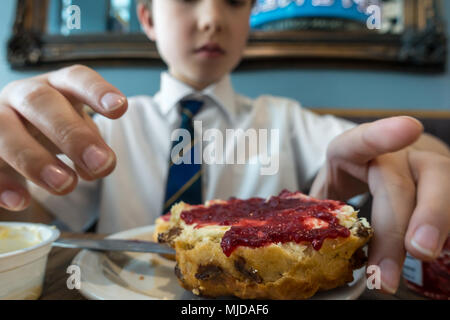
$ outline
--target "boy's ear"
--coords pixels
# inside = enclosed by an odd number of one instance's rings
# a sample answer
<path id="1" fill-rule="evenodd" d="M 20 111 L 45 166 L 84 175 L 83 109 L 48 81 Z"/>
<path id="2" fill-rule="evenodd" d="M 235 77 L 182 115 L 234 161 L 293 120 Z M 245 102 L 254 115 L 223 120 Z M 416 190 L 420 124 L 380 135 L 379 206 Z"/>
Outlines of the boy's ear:
<path id="1" fill-rule="evenodd" d="M 156 41 L 156 34 L 154 28 L 153 18 L 152 15 L 151 10 L 149 10 L 147 6 L 141 3 L 139 3 L 136 8 L 137 12 L 137 16 L 140 22 L 141 26 L 147 37 L 154 41 Z"/>

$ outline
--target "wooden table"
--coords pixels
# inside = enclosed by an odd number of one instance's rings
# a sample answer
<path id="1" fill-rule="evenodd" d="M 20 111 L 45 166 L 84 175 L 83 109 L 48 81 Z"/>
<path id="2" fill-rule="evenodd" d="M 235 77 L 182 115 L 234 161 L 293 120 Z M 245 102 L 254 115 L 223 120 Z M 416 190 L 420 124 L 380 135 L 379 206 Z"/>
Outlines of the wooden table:
<path id="1" fill-rule="evenodd" d="M 78 249 L 74 249 L 58 248 L 56 247 L 51 250 L 48 260 L 43 291 L 41 298 L 43 300 L 86 300 L 76 289 L 70 290 L 67 287 L 66 282 L 69 276 L 66 272 L 67 269 L 73 259 L 80 250 Z M 367 290 L 361 295 L 360 299 L 364 300 L 393 299 L 423 300 L 423 297 L 414 293 L 407 289 L 402 280 L 402 282 L 397 292 L 394 296 L 382 294 L 377 290 Z M 105 235 L 89 233 L 90 234 L 83 234 L 63 233 L 62 237 L 98 239 L 104 238 Z"/>

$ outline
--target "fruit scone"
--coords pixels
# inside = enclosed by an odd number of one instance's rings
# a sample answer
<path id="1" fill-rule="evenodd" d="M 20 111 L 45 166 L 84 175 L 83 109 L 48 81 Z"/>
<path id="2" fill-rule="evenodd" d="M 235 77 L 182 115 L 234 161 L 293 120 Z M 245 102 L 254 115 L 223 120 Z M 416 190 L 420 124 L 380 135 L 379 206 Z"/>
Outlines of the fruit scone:
<path id="1" fill-rule="evenodd" d="M 170 213 L 157 219 L 156 231 L 159 242 L 166 242 L 176 250 L 176 262 L 175 273 L 183 287 L 198 295 L 216 297 L 233 295 L 245 299 L 303 299 L 311 297 L 318 291 L 331 289 L 353 281 L 353 271 L 364 265 L 366 257 L 362 248 L 371 238 L 373 231 L 366 219 L 357 217 L 357 212 L 350 206 L 338 201 L 314 199 L 299 192 L 291 192 L 284 190 L 277 196 L 273 196 L 267 199 L 260 198 L 220 200 L 212 200 L 203 205 L 191 205 L 181 202 L 172 206 Z"/>

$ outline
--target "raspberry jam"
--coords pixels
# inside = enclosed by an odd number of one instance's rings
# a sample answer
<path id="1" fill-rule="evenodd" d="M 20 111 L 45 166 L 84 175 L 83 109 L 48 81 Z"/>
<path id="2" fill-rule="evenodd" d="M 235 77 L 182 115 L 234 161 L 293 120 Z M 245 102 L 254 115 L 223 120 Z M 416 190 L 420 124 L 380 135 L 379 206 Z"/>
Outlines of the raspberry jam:
<path id="1" fill-rule="evenodd" d="M 432 299 L 450 300 L 450 237 L 448 237 L 440 255 L 436 260 L 429 262 L 424 262 L 407 255 L 403 269 L 403 275 L 406 284 L 409 289 Z"/>
<path id="2" fill-rule="evenodd" d="M 196 228 L 212 225 L 232 226 L 224 235 L 221 242 L 221 246 L 225 255 L 229 256 L 238 246 L 259 247 L 274 243 L 297 242 L 309 242 L 315 250 L 319 250 L 326 238 L 349 237 L 350 231 L 340 224 L 335 212 L 345 204 L 339 201 L 327 200 L 318 200 L 307 196 L 299 192 L 292 193 L 284 189 L 278 196 L 274 196 L 267 200 L 262 198 L 252 198 L 245 200 L 231 198 L 225 203 L 213 204 L 208 207 L 202 206 L 195 206 L 190 210 L 181 212 L 181 218 L 188 224 L 196 224 Z"/>

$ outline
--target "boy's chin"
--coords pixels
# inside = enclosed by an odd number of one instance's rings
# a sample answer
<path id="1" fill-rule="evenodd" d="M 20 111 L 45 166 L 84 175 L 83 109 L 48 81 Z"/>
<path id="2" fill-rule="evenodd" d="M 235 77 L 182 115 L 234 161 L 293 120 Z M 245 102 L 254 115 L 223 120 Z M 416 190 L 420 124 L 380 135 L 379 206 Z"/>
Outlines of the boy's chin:
<path id="1" fill-rule="evenodd" d="M 195 82 L 204 87 L 206 87 L 210 85 L 219 81 L 229 72 L 217 72 L 217 70 L 211 70 L 213 69 L 209 70 L 205 70 L 201 72 L 195 74 L 192 78 Z"/>
<path id="2" fill-rule="evenodd" d="M 201 68 L 197 68 L 185 69 L 184 72 L 176 72 L 176 69 L 169 70 L 171 74 L 180 80 L 189 85 L 198 89 L 203 89 L 210 85 L 219 81 L 226 75 L 232 71 L 225 68 L 219 68 L 216 66 L 212 66 L 208 67 L 204 66 Z"/>

